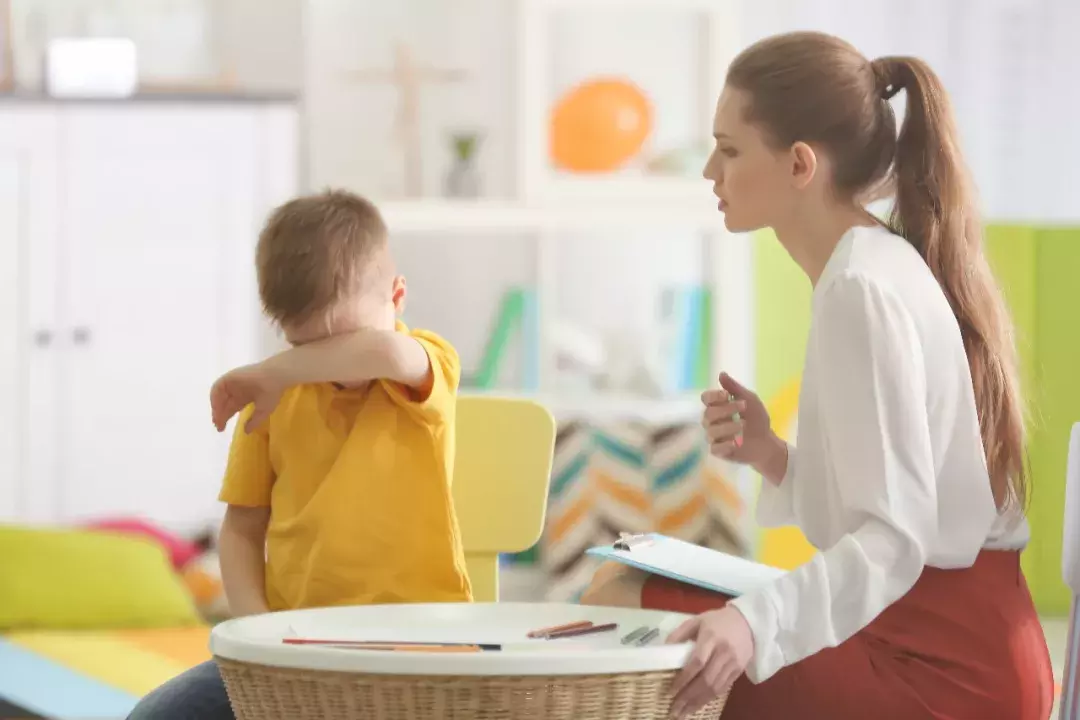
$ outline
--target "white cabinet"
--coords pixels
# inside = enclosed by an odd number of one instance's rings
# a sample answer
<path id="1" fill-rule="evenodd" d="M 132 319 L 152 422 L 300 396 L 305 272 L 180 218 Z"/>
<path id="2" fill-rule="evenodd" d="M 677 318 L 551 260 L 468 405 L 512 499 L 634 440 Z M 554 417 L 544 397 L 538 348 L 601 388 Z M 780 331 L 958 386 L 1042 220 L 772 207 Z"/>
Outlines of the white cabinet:
<path id="1" fill-rule="evenodd" d="M 252 259 L 257 231 L 269 209 L 296 192 L 295 115 L 290 106 L 258 104 L 135 104 L 57 104 L 32 113 L 0 107 L 0 158 L 0 332 L 5 339 L 0 360 L 0 384 L 5 398 L 17 398 L 0 412 L 0 517 L 32 521 L 70 521 L 115 514 L 136 514 L 178 527 L 204 522 L 218 513 L 216 498 L 229 437 L 215 433 L 209 419 L 208 386 L 223 369 L 261 357 L 268 345 L 268 331 L 260 316 Z"/>
<path id="2" fill-rule="evenodd" d="M 52 476 L 53 448 L 45 430 L 55 399 L 54 321 L 56 314 L 55 240 L 57 227 L 57 194 L 56 115 L 50 111 L 36 108 L 19 108 L 0 111 L 0 520 L 44 517 L 50 513 L 50 488 L 41 486 L 41 480 Z M 34 275 L 41 276 L 37 283 L 29 280 Z"/>

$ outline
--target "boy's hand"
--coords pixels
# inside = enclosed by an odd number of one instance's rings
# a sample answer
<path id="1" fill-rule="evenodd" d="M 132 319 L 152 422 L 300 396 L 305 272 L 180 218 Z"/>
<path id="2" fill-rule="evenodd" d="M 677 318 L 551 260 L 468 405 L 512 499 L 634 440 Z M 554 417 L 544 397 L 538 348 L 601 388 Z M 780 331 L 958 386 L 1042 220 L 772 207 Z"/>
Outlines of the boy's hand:
<path id="1" fill-rule="evenodd" d="M 235 369 L 224 375 L 215 382 L 211 390 L 211 401 L 213 422 L 218 431 L 222 432 L 231 418 L 250 404 L 254 404 L 253 412 L 245 427 L 245 432 L 250 432 L 261 426 L 276 408 L 285 389 L 285 385 L 276 379 L 275 374 L 259 363 Z"/>

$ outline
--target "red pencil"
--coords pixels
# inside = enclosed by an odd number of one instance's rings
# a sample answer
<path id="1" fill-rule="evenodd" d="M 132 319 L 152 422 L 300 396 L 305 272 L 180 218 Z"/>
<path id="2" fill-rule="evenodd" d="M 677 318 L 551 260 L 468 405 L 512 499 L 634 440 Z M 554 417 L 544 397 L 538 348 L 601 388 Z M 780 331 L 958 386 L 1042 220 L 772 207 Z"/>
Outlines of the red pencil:
<path id="1" fill-rule="evenodd" d="M 587 621 L 579 621 L 561 625 L 544 628 L 532 631 L 527 634 L 527 637 L 535 639 L 540 638 L 545 638 L 549 636 L 567 631 L 592 627 L 594 623 Z"/>
<path id="2" fill-rule="evenodd" d="M 610 624 L 597 625 L 547 634 L 546 639 L 559 639 L 575 637 L 614 630 L 618 628 L 618 623 L 608 623 Z"/>

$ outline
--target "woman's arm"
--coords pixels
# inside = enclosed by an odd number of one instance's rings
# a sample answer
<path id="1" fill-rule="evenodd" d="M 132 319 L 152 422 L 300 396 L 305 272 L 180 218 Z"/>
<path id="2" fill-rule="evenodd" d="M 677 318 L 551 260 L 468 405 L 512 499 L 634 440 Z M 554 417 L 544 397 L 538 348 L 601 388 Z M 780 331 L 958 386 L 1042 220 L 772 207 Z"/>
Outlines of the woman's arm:
<path id="1" fill-rule="evenodd" d="M 786 442 L 774 435 L 771 439 L 771 450 L 764 461 L 754 468 L 770 484 L 776 487 L 781 487 L 794 468 L 793 455 L 794 448 Z"/>
<path id="2" fill-rule="evenodd" d="M 849 531 L 836 544 L 767 588 L 734 600 L 731 604 L 744 615 L 754 634 L 754 656 L 747 673 L 752 681 L 761 682 L 786 666 L 828 647 L 836 646 L 869 624 L 879 613 L 906 593 L 921 575 L 928 548 L 937 533 L 936 483 L 925 403 L 926 382 L 920 342 L 908 312 L 894 296 L 857 275 L 840 276 L 825 292 L 819 308 L 819 324 L 807 353 L 815 357 L 821 417 L 834 471 L 832 477 Z"/>
<path id="3" fill-rule="evenodd" d="M 795 484 L 796 454 L 795 448 L 776 436 L 775 446 L 767 461 L 760 466 L 754 468 L 764 479 L 757 503 L 755 515 L 757 523 L 762 527 L 769 528 L 783 527 L 796 524 L 793 489 Z"/>

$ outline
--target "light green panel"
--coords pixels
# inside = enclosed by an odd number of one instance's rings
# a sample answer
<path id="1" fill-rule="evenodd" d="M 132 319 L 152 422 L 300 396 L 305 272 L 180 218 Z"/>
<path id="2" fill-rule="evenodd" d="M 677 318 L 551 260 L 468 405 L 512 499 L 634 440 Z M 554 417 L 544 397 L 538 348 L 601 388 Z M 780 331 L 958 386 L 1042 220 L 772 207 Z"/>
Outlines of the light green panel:
<path id="1" fill-rule="evenodd" d="M 801 375 L 805 354 L 805 345 L 809 328 L 811 287 L 805 275 L 776 239 L 772 231 L 762 231 L 754 235 L 755 300 L 757 343 L 755 377 L 756 390 L 766 403 L 784 388 L 787 383 Z"/>
<path id="2" fill-rule="evenodd" d="M 1033 422 L 1039 404 L 1037 374 L 1036 320 L 1037 316 L 1036 276 L 1037 270 L 1037 231 L 1033 228 L 1017 226 L 994 226 L 986 229 L 986 250 L 990 264 L 1005 297 L 1014 326 L 1023 397 L 1028 421 L 1028 458 L 1035 456 L 1038 436 L 1037 423 Z M 1036 555 L 1029 550 L 1022 555 L 1025 575 L 1037 602 L 1045 606 L 1047 597 L 1053 594 L 1055 583 L 1060 581 L 1060 573 L 1048 573 L 1042 563 L 1036 561 Z M 1040 492 L 1041 498 L 1032 497 L 1029 512 L 1036 515 L 1047 510 L 1042 502 L 1046 495 Z M 1032 544 L 1037 545 L 1040 539 L 1041 530 L 1034 530 Z M 1033 527 L 1043 525 L 1032 518 Z"/>
<path id="3" fill-rule="evenodd" d="M 1080 229 L 1044 229 L 1003 226 L 987 229 L 987 251 L 1006 296 L 1016 330 L 1016 338 L 1027 411 L 1031 491 L 1028 516 L 1032 531 L 1031 543 L 1023 555 L 1024 571 L 1040 613 L 1063 615 L 1069 611 L 1070 593 L 1061 578 L 1062 537 L 1066 455 L 1071 424 L 1080 419 L 1080 385 L 1076 380 L 1080 364 L 1080 341 L 1075 314 L 1080 308 Z"/>
<path id="4" fill-rule="evenodd" d="M 1030 228 L 1011 226 L 995 226 L 986 229 L 986 252 L 993 271 L 1001 288 L 1015 327 L 1015 333 L 1022 383 L 1029 409 L 1033 404 L 1035 360 L 1036 302 L 1036 231 Z"/>
<path id="5" fill-rule="evenodd" d="M 755 302 L 757 342 L 755 377 L 755 388 L 769 409 L 775 431 L 791 440 L 797 406 L 797 393 L 805 356 L 805 346 L 809 328 L 811 288 L 808 279 L 776 239 L 773 232 L 758 232 L 754 238 L 755 285 Z M 756 558 L 766 564 L 789 568 L 802 564 L 815 552 L 797 528 L 780 528 L 763 531 L 756 541 Z"/>
<path id="6" fill-rule="evenodd" d="M 1047 229 L 1038 231 L 1036 239 L 1035 293 L 1036 297 L 1035 330 L 1036 352 L 1035 379 L 1038 389 L 1035 399 L 1030 447 L 1033 489 L 1029 517 L 1032 528 L 1032 542 L 1027 552 L 1026 565 L 1039 608 L 1046 613 L 1067 614 L 1071 597 L 1061 578 L 1062 534 L 1067 451 L 1071 425 L 1080 419 L 1080 324 L 1076 317 L 1080 307 L 1080 229 Z"/>

